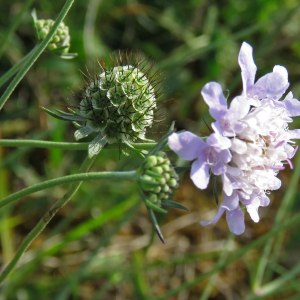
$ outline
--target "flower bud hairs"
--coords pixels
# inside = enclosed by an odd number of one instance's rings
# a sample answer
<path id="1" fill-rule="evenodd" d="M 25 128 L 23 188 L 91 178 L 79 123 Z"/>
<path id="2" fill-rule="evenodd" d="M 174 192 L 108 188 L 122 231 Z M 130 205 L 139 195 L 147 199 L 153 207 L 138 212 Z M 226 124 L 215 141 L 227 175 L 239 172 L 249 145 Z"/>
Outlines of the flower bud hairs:
<path id="1" fill-rule="evenodd" d="M 107 65 L 102 58 L 101 62 L 98 61 L 98 68 L 91 73 L 87 70 L 87 74 L 82 73 L 83 84 L 82 95 L 74 94 L 79 97 L 79 103 L 70 103 L 69 113 L 57 110 L 61 114 L 59 115 L 43 108 L 48 113 L 53 116 L 62 120 L 73 121 L 77 129 L 74 134 L 76 140 L 82 139 L 95 132 L 97 135 L 89 145 L 89 156 L 91 157 L 99 153 L 105 144 L 119 143 L 119 148 L 123 143 L 129 148 L 134 148 L 132 144 L 138 140 L 147 141 L 151 141 L 145 137 L 147 129 L 163 121 L 163 118 L 158 120 L 154 119 L 154 115 L 160 108 L 160 104 L 164 102 L 159 99 L 163 93 L 162 86 L 162 82 L 159 71 L 153 72 L 154 62 L 150 66 L 147 59 L 142 60 L 139 55 L 132 52 L 124 53 L 120 51 L 117 56 L 110 56 L 110 60 Z M 124 155 L 129 153 L 123 151 Z"/>

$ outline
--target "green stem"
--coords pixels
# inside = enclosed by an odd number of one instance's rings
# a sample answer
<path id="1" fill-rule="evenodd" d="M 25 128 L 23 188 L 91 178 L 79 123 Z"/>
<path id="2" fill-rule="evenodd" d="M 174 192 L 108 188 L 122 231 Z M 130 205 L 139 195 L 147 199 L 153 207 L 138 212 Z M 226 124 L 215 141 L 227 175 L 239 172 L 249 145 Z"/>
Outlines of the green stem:
<path id="1" fill-rule="evenodd" d="M 22 19 L 24 14 L 32 4 L 33 2 L 33 0 L 27 0 L 27 1 L 23 6 L 21 11 L 18 15 L 12 26 L 10 28 L 8 33 L 6 37 L 2 43 L 0 47 L 0 56 L 1 58 L 9 42 L 12 35 L 15 31 L 19 25 Z"/>
<path id="2" fill-rule="evenodd" d="M 126 171 L 122 172 L 100 172 L 80 173 L 57 178 L 42 182 L 26 188 L 22 190 L 12 194 L 0 200 L 0 208 L 1 208 L 7 205 L 33 193 L 47 189 L 56 186 L 68 183 L 71 183 L 85 181 L 101 179 L 120 180 L 126 180 L 131 181 L 135 180 L 136 171 Z M 92 161 L 95 159 L 93 158 L 87 161 Z"/>
<path id="3" fill-rule="evenodd" d="M 216 272 L 214 275 L 210 277 L 208 283 L 207 283 L 203 292 L 200 298 L 200 300 L 206 300 L 208 299 L 210 295 L 214 284 L 217 278 L 218 274 Z M 229 251 L 229 246 L 235 236 L 232 232 L 228 236 L 226 243 L 224 246 L 224 248 L 221 254 L 218 263 L 217 261 L 217 266 L 223 264 L 226 258 Z"/>
<path id="4" fill-rule="evenodd" d="M 20 68 L 24 66 L 24 65 L 27 61 L 32 55 L 36 50 L 38 46 L 35 46 L 31 51 L 18 62 L 8 71 L 1 77 L 0 78 L 0 87 L 10 79 L 15 73 L 19 71 Z"/>
<path id="5" fill-rule="evenodd" d="M 291 218 L 280 226 L 278 226 L 272 230 L 256 240 L 242 248 L 238 250 L 233 254 L 225 261 L 221 265 L 217 265 L 208 272 L 205 273 L 198 276 L 193 280 L 185 283 L 178 287 L 170 290 L 163 295 L 159 296 L 155 298 L 151 298 L 151 300 L 159 300 L 168 299 L 173 296 L 184 290 L 188 289 L 196 285 L 200 282 L 226 267 L 239 258 L 243 256 L 250 250 L 254 249 L 263 245 L 266 241 L 275 236 L 281 232 L 290 228 L 296 224 L 300 222 L 300 213 L 298 213 L 292 218 Z"/>
<path id="6" fill-rule="evenodd" d="M 60 208 L 66 204 L 73 196 L 79 188 L 82 182 L 80 180 L 79 182 L 73 183 L 68 189 L 64 196 L 57 201 L 46 213 L 40 220 L 36 226 L 32 230 L 23 241 L 17 250 L 15 255 L 11 261 L 0 275 L 0 284 L 4 283 L 3 282 L 12 271 L 15 267 L 27 249 L 33 241 L 43 230 Z M 80 168 L 79 172 L 87 172 L 95 160 L 97 156 L 95 156 L 91 159 L 86 157 Z"/>
<path id="7" fill-rule="evenodd" d="M 88 148 L 89 143 L 83 143 L 73 142 L 75 143 L 61 142 L 42 141 L 34 140 L 24 140 L 4 139 L 0 139 L 0 146 L 13 147 L 32 147 L 52 149 L 78 150 L 87 150 Z M 141 149 L 148 150 L 152 149 L 156 144 L 157 143 L 132 143 L 133 147 L 137 149 Z M 118 150 L 120 145 L 116 144 L 109 144 L 111 145 L 107 145 L 102 149 L 114 149 Z M 167 146 L 163 149 L 165 150 L 169 150 L 168 146 Z"/>
<path id="8" fill-rule="evenodd" d="M 39 45 L 36 49 L 32 56 L 28 59 L 19 72 L 12 81 L 0 99 L 0 111 L 6 102 L 18 84 L 28 71 L 34 63 L 44 50 L 54 35 L 58 27 L 65 17 L 66 16 L 74 1 L 75 0 L 67 0 L 65 4 L 55 22 L 51 29 L 45 38 Z"/>
<path id="9" fill-rule="evenodd" d="M 272 294 L 276 293 L 282 286 L 284 284 L 291 281 L 293 279 L 300 273 L 300 263 L 298 263 L 295 267 L 285 273 L 280 277 L 267 284 L 263 286 L 259 289 L 254 292 L 258 295 L 251 295 L 246 298 L 246 300 L 262 299 L 263 298 Z"/>

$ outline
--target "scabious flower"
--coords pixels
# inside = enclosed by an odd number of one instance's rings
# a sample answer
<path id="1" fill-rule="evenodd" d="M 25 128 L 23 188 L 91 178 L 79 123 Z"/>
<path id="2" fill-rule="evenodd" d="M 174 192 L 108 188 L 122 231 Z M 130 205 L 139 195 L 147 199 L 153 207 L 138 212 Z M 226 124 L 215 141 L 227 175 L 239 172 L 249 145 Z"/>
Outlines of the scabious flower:
<path id="1" fill-rule="evenodd" d="M 287 125 L 293 121 L 291 117 L 300 116 L 300 103 L 290 91 L 283 101 L 279 100 L 289 86 L 287 70 L 281 66 L 275 66 L 272 73 L 268 73 L 255 82 L 256 67 L 252 55 L 252 47 L 244 42 L 241 48 L 238 60 L 242 71 L 243 87 L 242 95 L 235 97 L 228 108 L 221 86 L 215 82 L 206 83 L 201 92 L 204 100 L 208 105 L 210 114 L 216 121 L 212 125 L 214 132 L 204 142 L 201 138 L 187 131 L 178 134 L 174 133 L 169 137 L 169 147 L 185 160 L 193 160 L 191 172 L 191 178 L 198 188 L 203 189 L 207 187 L 209 176 L 209 169 L 216 175 L 220 175 L 223 183 L 223 200 L 216 215 L 212 220 L 200 222 L 203 226 L 217 222 L 225 211 L 229 229 L 236 234 L 241 234 L 245 231 L 244 212 L 245 208 L 253 221 L 258 223 L 259 219 L 258 210 L 260 206 L 268 206 L 270 202 L 268 195 L 269 191 L 280 189 L 281 181 L 277 176 L 278 172 L 284 169 L 286 165 L 293 167 L 291 160 L 299 147 L 294 145 L 293 139 L 300 139 L 300 129 L 290 130 Z M 209 141 L 213 138 L 219 141 L 212 146 Z M 225 160 L 221 154 L 225 148 L 227 152 Z M 208 153 L 213 153 L 214 160 L 211 157 Z"/>

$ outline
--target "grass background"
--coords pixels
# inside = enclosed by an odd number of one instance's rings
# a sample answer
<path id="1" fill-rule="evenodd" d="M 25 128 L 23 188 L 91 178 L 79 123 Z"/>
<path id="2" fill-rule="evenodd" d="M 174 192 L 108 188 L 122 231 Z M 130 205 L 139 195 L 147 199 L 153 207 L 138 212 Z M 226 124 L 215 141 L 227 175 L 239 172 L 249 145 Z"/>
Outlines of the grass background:
<path id="1" fill-rule="evenodd" d="M 190 209 L 190 213 L 171 209 L 166 217 L 161 216 L 161 228 L 166 241 L 164 246 L 153 233 L 150 219 L 139 197 L 136 186 L 130 183 L 101 181 L 85 182 L 71 202 L 61 209 L 45 230 L 34 242 L 0 292 L 0 299 L 119 299 L 176 299 L 180 300 L 209 299 L 300 299 L 299 279 L 294 267 L 300 258 L 300 239 L 298 227 L 276 236 L 274 244 L 268 242 L 272 255 L 266 259 L 266 270 L 262 286 L 294 271 L 289 279 L 261 298 L 257 287 L 256 268 L 265 248 L 261 247 L 253 249 L 221 270 L 219 274 L 184 288 L 183 284 L 193 281 L 197 276 L 210 270 L 222 259 L 263 236 L 272 229 L 275 216 L 291 183 L 293 171 L 287 169 L 281 172 L 282 188 L 270 194 L 271 206 L 260 209 L 261 222 L 254 224 L 247 215 L 245 234 L 235 237 L 230 234 L 224 217 L 215 226 L 201 227 L 199 221 L 211 218 L 216 208 L 211 188 L 201 192 L 190 181 L 187 171 L 175 199 Z M 201 88 L 209 81 L 218 81 L 229 94 L 229 99 L 241 93 L 242 86 L 237 57 L 242 41 L 252 44 L 258 70 L 257 78 L 271 71 L 275 63 L 288 68 L 292 91 L 296 98 L 300 98 L 300 11 L 296 0 L 259 0 L 203 1 L 199 0 L 175 1 L 76 0 L 65 19 L 71 34 L 71 52 L 78 52 L 78 58 L 68 61 L 48 53 L 43 53 L 18 86 L 0 113 L 0 138 L 41 139 L 56 141 L 74 141 L 73 134 L 75 129 L 72 125 L 47 116 L 38 106 L 65 110 L 65 99 L 73 99 L 70 90 L 78 91 L 82 83 L 79 70 L 92 69 L 97 58 L 109 59 L 109 53 L 120 50 L 140 50 L 143 57 L 150 57 L 163 72 L 166 99 L 173 99 L 164 106 L 166 126 L 175 119 L 177 130 L 186 129 L 198 134 L 210 134 L 204 122 L 211 123 L 206 105 L 200 95 Z M 84 151 L 49 150 L 29 148 L 0 148 L 0 198 L 30 185 L 52 178 L 76 173 L 85 155 Z M 30 51 L 36 43 L 30 17 L 31 8 L 35 7 L 39 18 L 56 18 L 65 1 L 11 1 L 1 2 L 0 19 L 0 76 Z M 63 195 L 66 185 L 32 195 L 1 210 L 0 215 L 1 264 L 7 264 L 23 239 L 55 200 Z M 133 170 L 139 166 L 141 159 L 133 153 L 130 157 L 119 157 L 118 151 L 102 150 L 91 171 Z M 293 213 L 299 212 L 298 193 L 296 189 L 279 221 L 288 220 Z M 167 127 L 162 125 L 153 129 L 149 136 L 158 141 Z M 25 4 L 31 7 L 24 11 L 16 30 L 10 32 Z M 173 296 L 162 296 L 175 288 L 179 288 Z M 296 118 L 291 128 L 299 128 L 300 120 Z M 182 164 L 176 157 L 170 153 L 175 163 Z M 9 82 L 0 89 L 2 95 Z M 209 279 L 213 284 L 208 294 Z"/>

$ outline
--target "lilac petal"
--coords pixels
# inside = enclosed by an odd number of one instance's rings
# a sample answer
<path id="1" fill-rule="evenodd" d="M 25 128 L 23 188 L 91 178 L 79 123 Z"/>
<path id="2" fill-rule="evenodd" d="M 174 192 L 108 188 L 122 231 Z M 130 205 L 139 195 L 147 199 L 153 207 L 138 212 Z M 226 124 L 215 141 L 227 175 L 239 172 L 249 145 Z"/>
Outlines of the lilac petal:
<path id="1" fill-rule="evenodd" d="M 241 70 L 243 85 L 243 94 L 248 93 L 248 89 L 254 84 L 255 76 L 257 68 L 254 62 L 253 57 L 253 52 L 252 48 L 248 43 L 244 42 L 243 43 L 240 50 L 238 58 L 238 62 L 240 66 Z"/>
<path id="2" fill-rule="evenodd" d="M 234 190 L 231 196 L 227 196 L 224 192 L 223 195 L 223 200 L 221 206 L 222 207 L 230 211 L 236 209 L 239 204 L 239 199 L 238 195 Z"/>
<path id="3" fill-rule="evenodd" d="M 225 137 L 222 136 L 216 133 L 213 133 L 207 138 L 206 143 L 207 145 L 213 147 L 221 149 L 221 150 L 230 148 L 231 146 L 231 141 L 229 138 Z"/>
<path id="4" fill-rule="evenodd" d="M 231 182 L 226 174 L 222 174 L 223 188 L 223 190 L 227 196 L 230 196 L 231 195 L 233 191 L 233 187 Z"/>
<path id="5" fill-rule="evenodd" d="M 268 196 L 267 196 L 263 193 L 259 194 L 258 196 L 260 200 L 260 206 L 265 207 L 269 205 L 270 204 L 270 200 Z"/>
<path id="6" fill-rule="evenodd" d="M 292 130 L 290 131 L 290 135 L 291 137 L 289 138 L 294 139 L 300 139 L 300 129 L 294 129 L 296 130 Z"/>
<path id="7" fill-rule="evenodd" d="M 248 101 L 242 96 L 236 96 L 232 101 L 230 105 L 229 111 L 232 118 L 232 119 L 239 120 L 246 116 L 248 113 L 250 109 L 250 105 Z"/>
<path id="8" fill-rule="evenodd" d="M 241 209 L 239 205 L 235 210 L 231 211 L 226 211 L 226 217 L 227 221 L 230 231 L 237 235 L 238 235 L 242 234 L 245 230 L 244 216 L 244 212 Z"/>
<path id="9" fill-rule="evenodd" d="M 239 168 L 230 166 L 228 164 L 227 169 L 227 173 L 233 176 L 239 176 L 241 173 L 242 172 Z"/>
<path id="10" fill-rule="evenodd" d="M 222 162 L 225 163 L 227 163 L 231 161 L 232 157 L 230 150 L 226 149 L 225 150 L 221 150 L 219 154 Z"/>
<path id="11" fill-rule="evenodd" d="M 284 72 L 273 72 L 265 75 L 258 80 L 247 92 L 247 96 L 253 97 L 257 97 L 259 99 L 263 99 L 268 97 L 275 98 L 273 97 L 279 98 L 283 95 L 287 88 L 288 88 L 289 84 L 286 79 Z M 280 67 L 282 66 L 277 66 Z"/>
<path id="12" fill-rule="evenodd" d="M 218 212 L 215 216 L 211 221 L 202 221 L 199 223 L 203 226 L 207 226 L 207 225 L 216 223 L 220 218 L 224 212 L 225 210 L 224 208 L 220 207 L 219 206 L 219 210 Z"/>
<path id="13" fill-rule="evenodd" d="M 201 153 L 207 146 L 206 144 L 201 138 L 194 134 L 188 131 L 184 131 L 186 132 L 178 133 L 172 133 L 168 138 L 168 144 L 169 146 L 177 155 L 186 160 L 192 160 L 198 157 Z"/>
<path id="14" fill-rule="evenodd" d="M 286 99 L 282 101 L 279 101 L 284 104 L 286 109 L 288 113 L 288 116 L 292 117 L 299 116 L 300 114 L 300 101 L 297 99 Z"/>
<path id="15" fill-rule="evenodd" d="M 235 138 L 234 140 L 233 138 L 231 149 L 232 150 L 238 153 L 239 154 L 244 154 L 247 150 L 248 149 L 247 146 L 246 142 L 241 140 L 237 138 Z"/>
<path id="16" fill-rule="evenodd" d="M 206 102 L 210 109 L 209 111 L 212 117 L 217 120 L 220 117 L 227 111 L 227 103 L 225 98 L 221 87 L 219 83 L 213 82 L 208 82 L 202 89 L 201 93 L 205 102 Z"/>
<path id="17" fill-rule="evenodd" d="M 210 174 L 209 173 L 209 169 L 210 167 L 202 157 L 200 157 L 195 161 L 193 163 L 191 169 L 191 174 L 190 176 L 195 185 L 200 189 L 206 189 L 208 185 L 209 181 Z"/>
<path id="18" fill-rule="evenodd" d="M 258 210 L 260 203 L 260 199 L 257 197 L 255 197 L 250 204 L 246 206 L 248 212 L 252 220 L 257 223 L 259 220 Z"/>
<path id="19" fill-rule="evenodd" d="M 212 166 L 211 165 L 212 172 L 214 175 L 218 175 L 217 176 L 225 173 L 227 169 L 225 164 L 223 162 L 219 161 L 219 162 Z"/>

